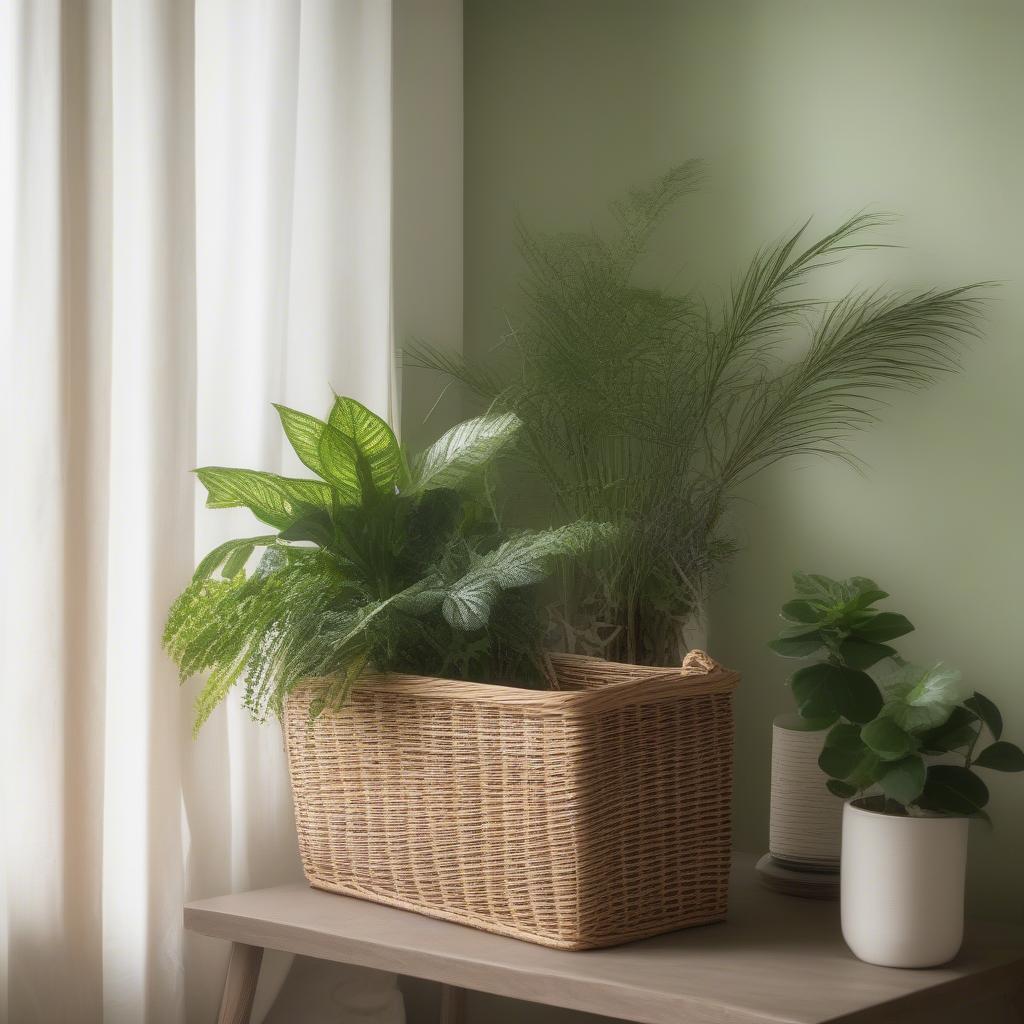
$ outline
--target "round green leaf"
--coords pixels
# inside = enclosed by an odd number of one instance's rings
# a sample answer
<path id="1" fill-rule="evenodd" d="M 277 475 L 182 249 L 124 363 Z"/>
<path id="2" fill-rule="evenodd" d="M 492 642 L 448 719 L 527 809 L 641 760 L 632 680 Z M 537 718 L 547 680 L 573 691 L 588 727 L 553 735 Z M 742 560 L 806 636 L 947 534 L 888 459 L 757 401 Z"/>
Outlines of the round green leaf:
<path id="1" fill-rule="evenodd" d="M 886 701 L 883 714 L 894 719 L 905 731 L 917 734 L 940 727 L 950 718 L 953 710 L 961 701 L 961 672 L 940 663 L 928 668 L 906 664 L 880 678 L 880 684 L 885 693 Z"/>
<path id="2" fill-rule="evenodd" d="M 828 790 L 834 795 L 843 799 L 847 799 L 854 796 L 858 791 L 857 787 L 848 783 L 833 778 L 829 778 L 826 783 Z"/>
<path id="3" fill-rule="evenodd" d="M 917 740 L 898 726 L 891 718 L 880 717 L 864 725 L 859 734 L 864 743 L 882 759 L 888 761 L 899 761 L 917 749 Z"/>
<path id="4" fill-rule="evenodd" d="M 824 639 L 821 633 L 816 631 L 812 631 L 802 635 L 793 637 L 783 636 L 768 643 L 769 648 L 782 657 L 791 658 L 804 658 L 820 650 L 824 644 Z"/>
<path id="5" fill-rule="evenodd" d="M 781 611 L 782 617 L 791 622 L 798 623 L 814 624 L 822 621 L 825 617 L 824 611 L 807 600 L 792 600 L 783 605 Z"/>
<path id="6" fill-rule="evenodd" d="M 989 801 L 989 793 L 986 785 L 974 772 L 967 768 L 959 765 L 933 765 L 928 769 L 925 786 L 921 802 L 930 808 L 949 814 L 970 815 L 980 812 Z"/>
<path id="7" fill-rule="evenodd" d="M 791 684 L 801 716 L 812 718 L 825 718 L 839 714 L 853 722 L 861 723 L 868 722 L 876 716 L 882 705 L 882 698 L 874 681 L 865 673 L 829 663 L 819 663 L 800 670 L 793 675 Z"/>
<path id="8" fill-rule="evenodd" d="M 795 571 L 792 578 L 796 592 L 800 597 L 818 600 L 831 604 L 841 601 L 844 596 L 840 584 L 828 577 L 818 574 L 812 574 L 799 571 Z"/>
<path id="9" fill-rule="evenodd" d="M 890 596 L 882 590 L 876 588 L 867 589 L 861 592 L 848 603 L 848 610 L 853 611 L 861 611 L 866 609 L 871 605 Z"/>
<path id="10" fill-rule="evenodd" d="M 874 775 L 880 763 L 876 755 L 866 747 L 860 737 L 860 730 L 858 726 L 841 722 L 833 727 L 826 738 L 818 764 L 825 773 L 835 779 L 844 780 L 858 789 L 870 784 L 874 781 Z"/>
<path id="11" fill-rule="evenodd" d="M 835 699 L 834 678 L 835 667 L 827 663 L 820 663 L 800 669 L 791 677 L 790 684 L 797 702 L 798 710 L 802 717 L 835 720 L 839 712 Z"/>
<path id="12" fill-rule="evenodd" d="M 867 723 L 877 716 L 882 707 L 882 696 L 874 680 L 864 672 L 845 668 L 836 667 L 836 695 L 835 702 L 840 714 L 852 722 L 859 723 Z"/>
<path id="13" fill-rule="evenodd" d="M 968 747 L 975 741 L 979 730 L 978 717 L 964 706 L 956 706 L 945 723 L 925 733 L 921 738 L 921 749 L 931 752 L 940 753 Z"/>
<path id="14" fill-rule="evenodd" d="M 905 616 L 889 612 L 881 612 L 866 621 L 859 623 L 854 629 L 855 634 L 863 639 L 878 643 L 882 643 L 902 636 L 912 632 L 915 628 Z"/>
<path id="15" fill-rule="evenodd" d="M 1015 772 L 1024 771 L 1024 752 L 1015 744 L 1005 741 L 997 741 L 981 751 L 974 761 L 975 766 L 1006 772 Z"/>
<path id="16" fill-rule="evenodd" d="M 911 804 L 919 798 L 924 788 L 926 779 L 926 769 L 923 759 L 917 755 L 912 755 L 887 763 L 878 778 L 878 784 L 888 798 L 906 806 Z"/>
<path id="17" fill-rule="evenodd" d="M 861 670 L 866 670 L 879 662 L 896 654 L 895 648 L 887 645 L 870 642 L 851 636 L 841 641 L 838 653 L 845 666 L 852 669 Z"/>
<path id="18" fill-rule="evenodd" d="M 975 692 L 973 696 L 964 702 L 965 706 L 977 714 L 989 729 L 994 740 L 999 740 L 1002 734 L 1003 724 L 1001 713 L 997 707 L 991 700 L 980 693 Z"/>

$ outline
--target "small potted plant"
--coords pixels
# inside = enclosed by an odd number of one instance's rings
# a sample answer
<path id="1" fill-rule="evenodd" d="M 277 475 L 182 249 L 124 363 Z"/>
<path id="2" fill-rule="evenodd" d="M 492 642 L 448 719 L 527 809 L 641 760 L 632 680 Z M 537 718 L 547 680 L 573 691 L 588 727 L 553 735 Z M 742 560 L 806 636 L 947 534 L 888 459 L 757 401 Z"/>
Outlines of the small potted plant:
<path id="1" fill-rule="evenodd" d="M 968 822 L 971 817 L 985 818 L 990 791 L 976 769 L 1016 772 L 1024 770 L 1024 750 L 1002 739 L 1002 717 L 993 702 L 978 692 L 966 697 L 959 672 L 940 663 L 929 668 L 903 663 L 878 676 L 882 704 L 870 722 L 840 720 L 829 732 L 819 761 L 832 792 L 849 799 L 844 808 L 841 877 L 843 934 L 850 948 L 861 959 L 886 966 L 925 967 L 946 963 L 956 955 L 962 942 Z"/>
<path id="2" fill-rule="evenodd" d="M 843 935 L 852 951 L 866 962 L 895 967 L 931 967 L 950 961 L 959 950 L 963 935 L 964 891 L 969 819 L 987 818 L 988 788 L 976 769 L 1010 772 L 1024 771 L 1024 750 L 1002 739 L 1003 720 L 996 705 L 981 693 L 966 694 L 959 671 L 939 663 L 928 668 L 909 664 L 884 642 L 912 629 L 903 616 L 861 618 L 855 609 L 846 615 L 855 626 L 854 646 L 847 641 L 847 661 L 830 645 L 828 660 L 800 669 L 790 680 L 802 714 L 831 723 L 818 761 L 832 795 L 845 799 L 842 829 L 841 890 Z M 793 655 L 820 651 L 828 634 L 821 612 L 846 596 L 867 606 L 885 595 L 870 580 L 836 581 L 801 574 L 804 607 L 790 607 L 793 616 L 805 616 L 776 646 Z"/>
<path id="3" fill-rule="evenodd" d="M 797 670 L 789 680 L 797 705 L 797 713 L 778 715 L 773 723 L 769 854 L 783 868 L 820 873 L 839 872 L 843 805 L 825 789 L 826 778 L 818 764 L 828 728 L 836 721 L 841 709 L 855 720 L 872 718 L 878 707 L 877 688 L 865 671 L 897 653 L 887 642 L 913 631 L 913 626 L 904 616 L 874 607 L 888 595 L 871 580 L 858 577 L 840 581 L 820 575 L 798 572 L 793 574 L 795 597 L 782 606 L 781 617 L 788 623 L 769 647 L 782 657 L 798 659 L 815 658 L 815 662 Z"/>

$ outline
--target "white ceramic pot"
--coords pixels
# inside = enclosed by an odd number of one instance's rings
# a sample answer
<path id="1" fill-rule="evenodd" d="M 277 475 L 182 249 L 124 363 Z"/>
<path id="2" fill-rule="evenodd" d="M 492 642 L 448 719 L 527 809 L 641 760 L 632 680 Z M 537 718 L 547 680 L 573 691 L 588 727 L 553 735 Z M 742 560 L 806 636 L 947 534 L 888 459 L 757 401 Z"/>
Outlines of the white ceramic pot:
<path id="1" fill-rule="evenodd" d="M 950 961 L 959 951 L 963 935 L 965 878 L 969 819 L 961 817 L 902 817 L 864 809 L 855 802 L 845 804 L 843 818 L 841 878 L 841 913 L 843 937 L 855 955 L 866 962 L 890 967 L 915 968 L 936 966 Z"/>
<path id="2" fill-rule="evenodd" d="M 779 715 L 773 722 L 769 851 L 773 859 L 784 866 L 800 870 L 835 872 L 839 871 L 843 805 L 843 801 L 830 793 L 826 786 L 827 777 L 817 764 L 828 730 L 812 727 L 797 714 Z"/>

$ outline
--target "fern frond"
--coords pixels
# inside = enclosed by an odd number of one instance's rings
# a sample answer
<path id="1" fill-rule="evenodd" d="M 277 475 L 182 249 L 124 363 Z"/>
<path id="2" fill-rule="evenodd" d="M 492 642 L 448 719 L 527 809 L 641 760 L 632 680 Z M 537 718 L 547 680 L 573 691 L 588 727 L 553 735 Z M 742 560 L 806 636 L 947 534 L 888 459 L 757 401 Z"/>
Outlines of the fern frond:
<path id="1" fill-rule="evenodd" d="M 541 581 L 549 574 L 553 560 L 580 556 L 611 538 L 613 531 L 608 525 L 585 521 L 580 521 L 552 530 L 523 533 L 506 541 L 494 550 L 476 559 L 467 573 L 444 589 L 443 614 L 452 627 L 466 631 L 482 628 L 488 621 L 494 603 L 502 591 L 524 587 Z"/>
<path id="2" fill-rule="evenodd" d="M 853 433 L 874 421 L 881 392 L 892 390 L 916 390 L 932 384 L 938 376 L 957 370 L 964 340 L 977 336 L 981 304 L 974 285 L 942 291 L 932 290 L 909 296 L 886 295 L 878 292 L 850 295 L 831 306 L 816 327 L 806 356 L 777 378 L 762 380 L 748 398 L 741 414 L 735 445 L 725 458 L 723 477 L 730 485 L 787 456 L 809 452 L 849 458 L 843 442 Z"/>

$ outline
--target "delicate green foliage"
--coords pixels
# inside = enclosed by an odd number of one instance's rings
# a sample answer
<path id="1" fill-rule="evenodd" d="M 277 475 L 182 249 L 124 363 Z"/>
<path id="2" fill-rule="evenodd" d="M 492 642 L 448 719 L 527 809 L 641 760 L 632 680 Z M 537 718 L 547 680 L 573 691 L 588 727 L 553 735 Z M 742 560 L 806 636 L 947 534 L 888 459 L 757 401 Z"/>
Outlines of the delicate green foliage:
<path id="1" fill-rule="evenodd" d="M 897 390 L 921 388 L 954 369 L 965 344 L 978 330 L 981 303 L 974 287 L 904 294 L 870 292 L 823 300 L 821 272 L 855 251 L 875 248 L 871 234 L 886 218 L 861 213 L 813 240 L 806 225 L 756 252 L 722 304 L 638 283 L 637 269 L 652 233 L 666 212 L 700 183 L 701 165 L 690 161 L 612 206 L 616 231 L 544 235 L 519 226 L 524 265 L 522 314 L 504 341 L 486 360 L 468 360 L 423 345 L 406 351 L 406 361 L 462 383 L 488 407 L 515 413 L 522 422 L 523 454 L 565 516 L 611 522 L 619 529 L 615 542 L 567 576 L 559 610 L 566 647 L 635 662 L 678 664 L 688 615 L 703 604 L 719 565 L 736 550 L 723 521 L 738 484 L 781 459 L 822 454 L 854 461 L 845 444 L 853 433 L 873 423 L 882 398 Z M 886 596 L 871 586 L 847 597 L 822 591 L 809 578 L 806 596 L 826 605 L 864 601 L 863 608 Z M 899 634 L 879 621 L 863 641 L 880 643 Z M 796 623 L 816 624 L 805 602 L 786 616 Z M 809 653 L 804 643 L 780 645 L 791 656 Z"/>
<path id="2" fill-rule="evenodd" d="M 257 718 L 263 719 L 269 711 L 278 712 L 284 695 L 303 677 L 327 675 L 342 669 L 353 652 L 338 643 L 351 623 L 353 612 L 346 608 L 347 587 L 330 556 L 319 550 L 277 547 L 269 549 L 258 569 L 248 577 L 239 574 L 229 580 L 206 579 L 191 583 L 171 608 L 164 636 L 165 647 L 178 664 L 183 680 L 202 672 L 211 673 L 196 703 L 196 730 L 237 681 L 246 677 L 245 703 Z"/>
<path id="3" fill-rule="evenodd" d="M 193 582 L 198 582 L 208 578 L 224 565 L 223 575 L 229 579 L 236 573 L 227 571 L 227 563 L 234 567 L 237 563 L 236 554 L 241 551 L 244 555 L 241 560 L 243 566 L 257 546 L 265 546 L 273 543 L 278 538 L 273 534 L 256 537 L 233 539 L 223 543 L 215 548 L 202 559 L 193 574 Z"/>
<path id="4" fill-rule="evenodd" d="M 487 467 L 515 434 L 514 416 L 488 417 L 454 429 L 419 462 L 415 483 L 409 480 L 405 459 L 388 424 L 356 401 L 338 396 L 326 422 L 278 405 L 283 428 L 301 461 L 323 479 L 295 480 L 255 471 L 212 467 L 196 471 L 208 490 L 210 507 L 246 507 L 279 532 L 225 542 L 202 560 L 190 584 L 171 607 L 164 635 L 165 647 L 177 663 L 183 680 L 197 673 L 210 673 L 196 704 L 197 730 L 236 682 L 245 681 L 245 704 L 257 719 L 280 713 L 286 696 L 301 679 L 323 678 L 322 690 L 312 704 L 312 714 L 343 704 L 364 667 L 528 684 L 543 677 L 546 664 L 541 647 L 545 624 L 526 588 L 544 579 L 556 565 L 611 540 L 611 527 L 582 520 L 550 531 L 503 534 L 488 500 L 453 488 Z M 256 568 L 247 576 L 246 567 L 258 547 L 265 550 Z"/>
<path id="5" fill-rule="evenodd" d="M 789 680 L 801 717 L 822 729 L 830 725 L 819 759 L 830 793 L 845 800 L 860 795 L 868 805 L 890 813 L 927 812 L 984 817 L 989 791 L 973 768 L 1011 772 L 1024 771 L 1024 749 L 1000 739 L 1004 723 L 996 706 L 980 693 L 964 700 L 960 672 L 941 663 L 927 668 L 906 663 L 883 640 L 897 639 L 915 628 L 903 615 L 875 610 L 873 604 L 889 596 L 870 579 L 859 577 L 841 581 L 797 571 L 793 576 L 796 597 L 782 605 L 782 618 L 789 623 L 769 646 L 787 658 L 822 653 L 825 660 L 798 669 Z M 963 764 L 936 764 L 927 759 L 952 753 L 962 757 Z M 996 741 L 974 754 L 983 726 Z"/>
<path id="6" fill-rule="evenodd" d="M 612 529 L 604 525 L 580 521 L 572 525 L 537 533 L 526 533 L 512 538 L 490 552 L 475 560 L 468 572 L 444 590 L 443 616 L 455 628 L 469 630 L 483 628 L 501 591 L 538 582 L 548 575 L 552 563 L 556 558 L 578 557 L 594 547 L 611 539 Z"/>

